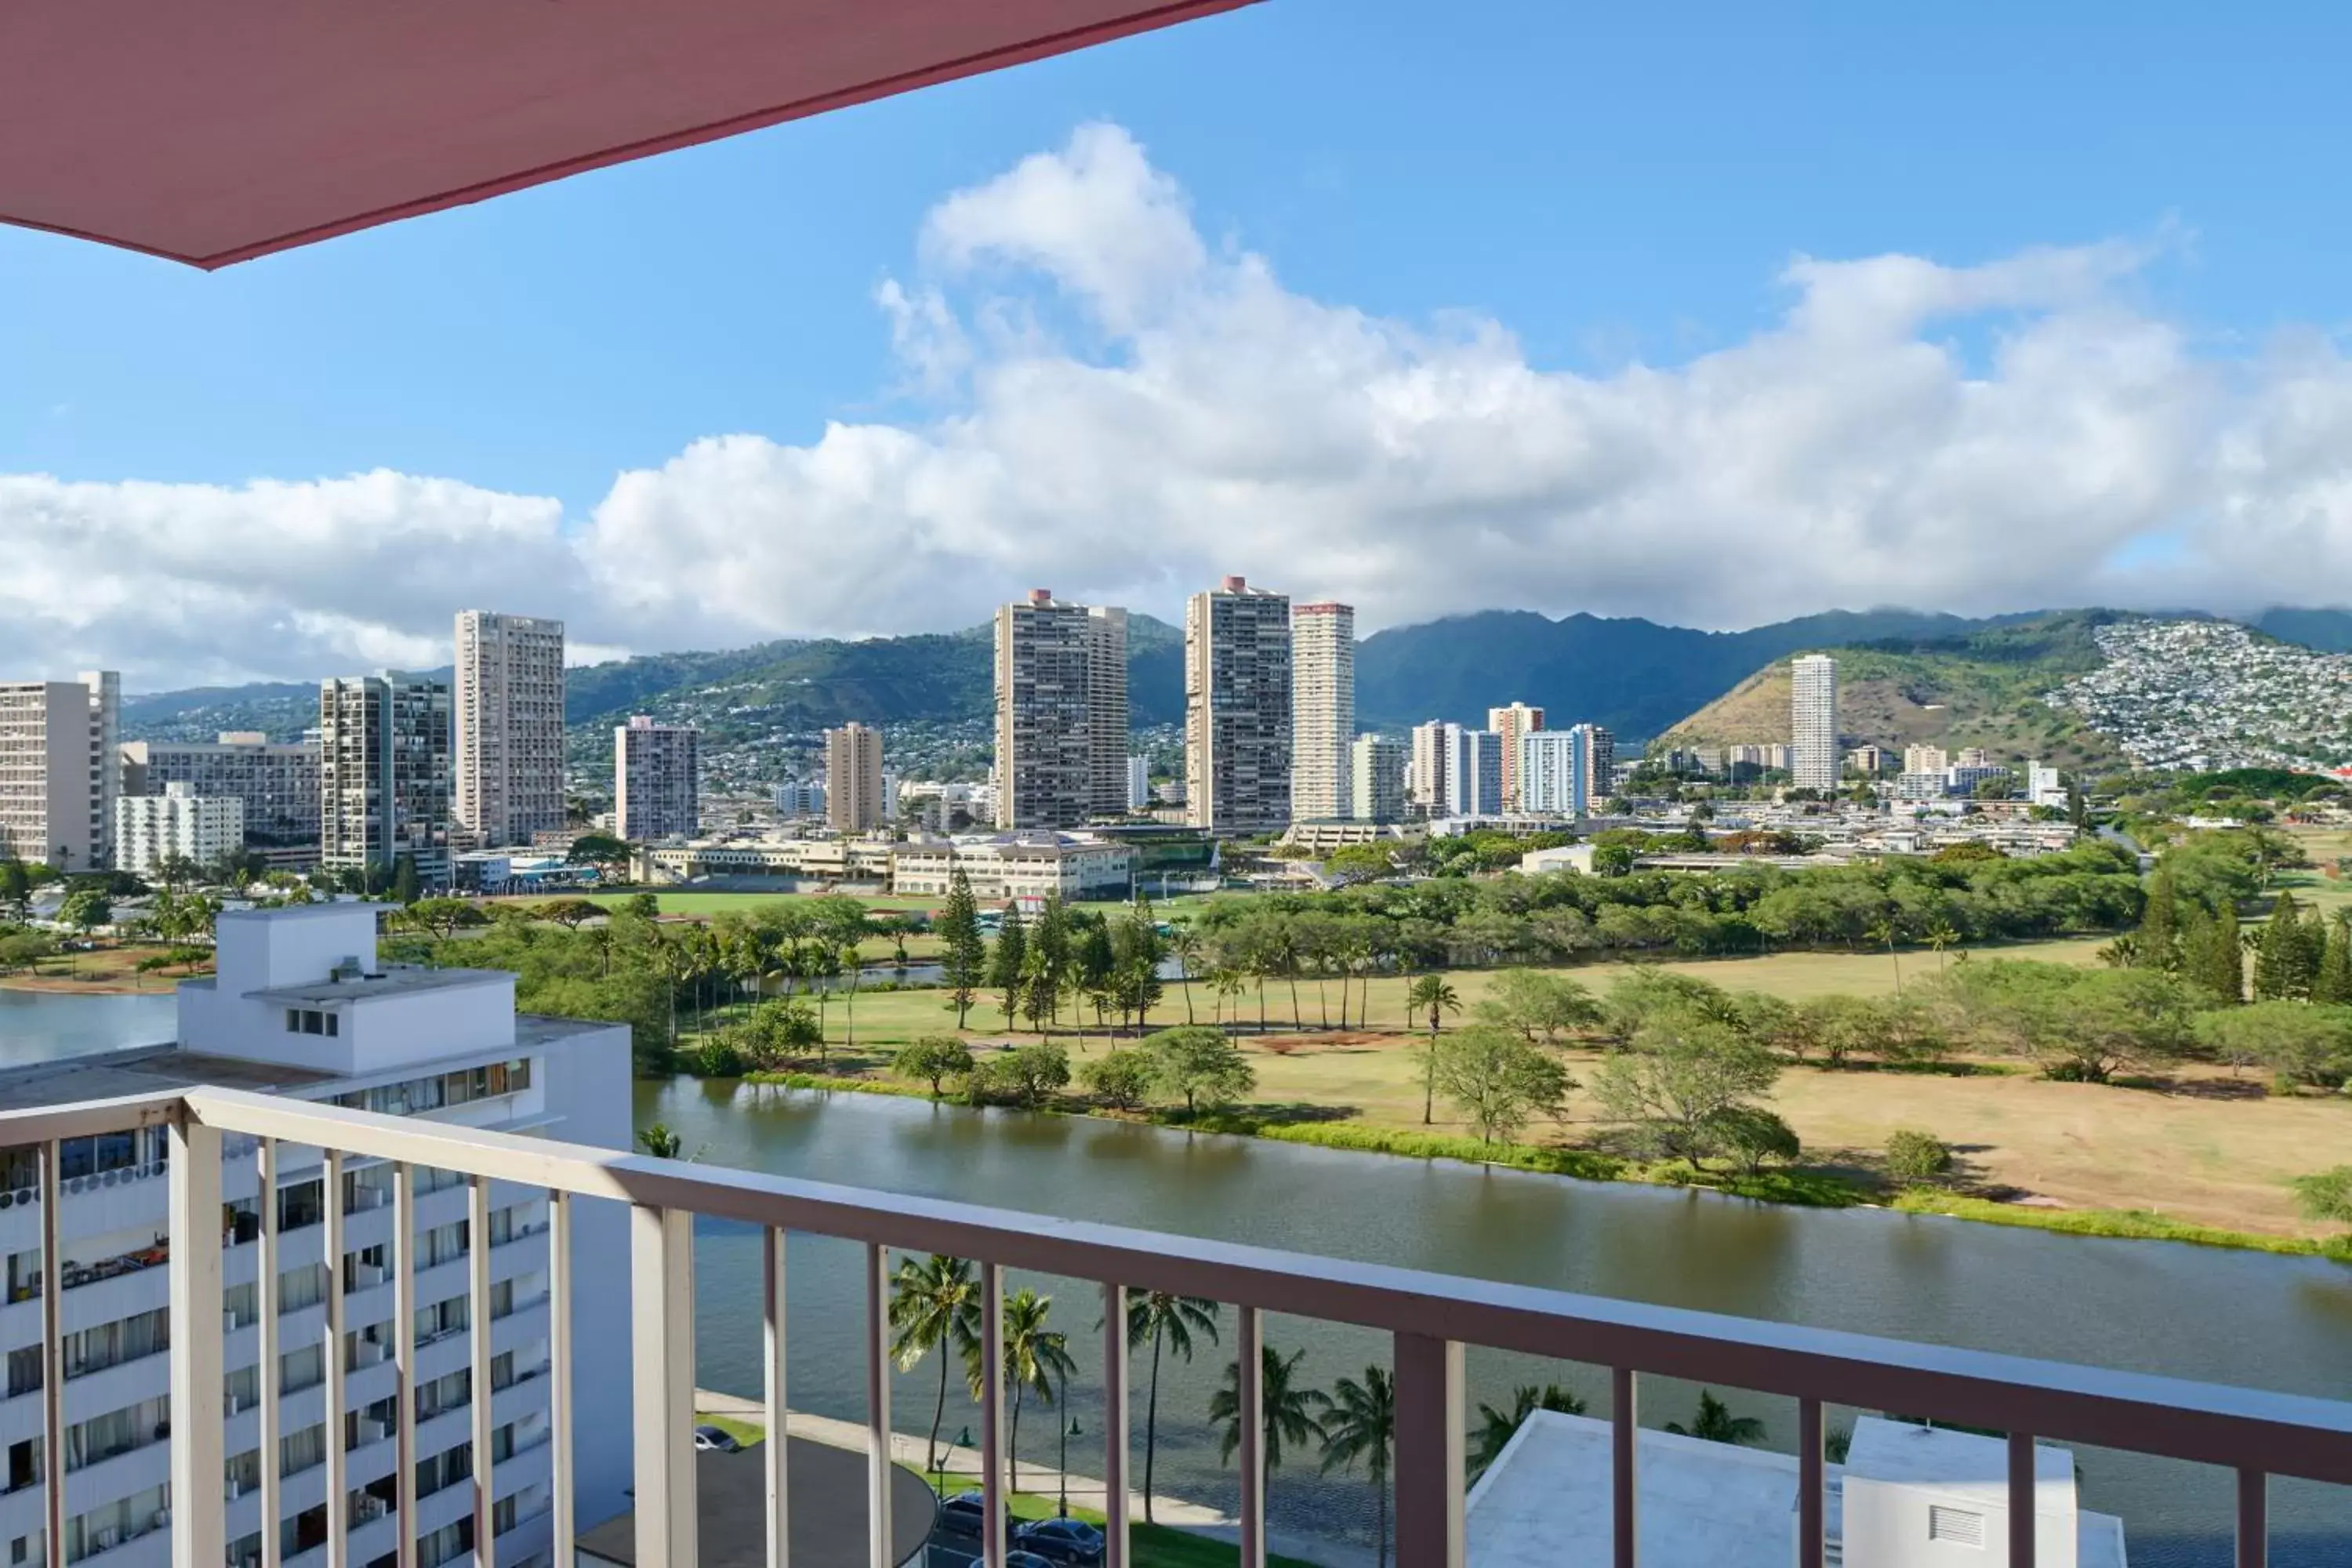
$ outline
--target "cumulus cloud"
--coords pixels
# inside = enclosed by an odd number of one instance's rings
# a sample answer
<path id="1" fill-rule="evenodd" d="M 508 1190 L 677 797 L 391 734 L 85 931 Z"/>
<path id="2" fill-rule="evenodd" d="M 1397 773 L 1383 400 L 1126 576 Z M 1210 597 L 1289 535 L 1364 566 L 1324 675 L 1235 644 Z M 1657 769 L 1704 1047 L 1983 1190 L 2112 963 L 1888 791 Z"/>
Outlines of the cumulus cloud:
<path id="1" fill-rule="evenodd" d="M 1687 361 L 1586 373 L 1532 364 L 1505 323 L 1459 313 L 1392 321 L 1286 289 L 1267 258 L 1202 237 L 1183 191 L 1118 126 L 1094 125 L 934 207 L 916 237 L 914 268 L 876 290 L 897 360 L 875 377 L 926 411 L 919 419 L 835 424 L 799 445 L 756 433 L 714 434 L 659 467 L 624 473 L 587 517 L 566 520 L 554 501 L 391 474 L 227 489 L 0 478 L 0 524 L 21 567 L 0 581 L 0 656 L 66 648 L 177 683 L 243 671 L 299 675 L 439 650 L 451 608 L 529 583 L 528 608 L 567 615 L 579 637 L 615 647 L 691 647 L 778 635 L 863 635 L 963 626 L 1032 584 L 1170 614 L 1184 591 L 1225 572 L 1356 603 L 1368 627 L 1500 605 L 1738 626 L 1832 606 L 1895 603 L 1978 612 L 2068 604 L 2196 604 L 2221 610 L 2352 600 L 2352 363 L 2316 331 L 2226 357 L 2137 302 L 2133 285 L 2165 239 L 2039 248 L 1968 267 L 1903 255 L 1790 262 L 1779 318 L 1744 340 Z"/>

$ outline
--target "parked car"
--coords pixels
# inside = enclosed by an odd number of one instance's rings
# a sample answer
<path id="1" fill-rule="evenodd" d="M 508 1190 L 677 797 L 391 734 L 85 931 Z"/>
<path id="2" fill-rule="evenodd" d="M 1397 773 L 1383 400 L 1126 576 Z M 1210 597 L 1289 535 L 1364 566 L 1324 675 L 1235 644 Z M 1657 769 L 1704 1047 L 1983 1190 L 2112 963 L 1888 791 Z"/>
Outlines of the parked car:
<path id="1" fill-rule="evenodd" d="M 694 1446 L 697 1450 L 728 1452 L 738 1452 L 741 1447 L 738 1439 L 722 1428 L 709 1425 L 699 1425 L 694 1428 Z"/>
<path id="2" fill-rule="evenodd" d="M 980 1541 L 984 1515 L 984 1495 L 980 1489 L 968 1489 L 944 1499 L 940 1503 L 934 1534 Z M 1019 1531 L 1014 1521 L 1008 1518 L 1006 1521 L 1006 1539 L 1009 1546 L 1015 1539 Z"/>
<path id="3" fill-rule="evenodd" d="M 1076 1565 L 1080 1568 L 1092 1568 L 1102 1562 L 1105 1551 L 1105 1539 L 1096 1527 L 1076 1519 L 1058 1517 L 1025 1524 L 1016 1531 L 1013 1539 L 1022 1551 L 1057 1563 Z"/>
<path id="4" fill-rule="evenodd" d="M 1014 1550 L 1008 1552 L 1005 1561 L 1005 1568 L 1055 1568 L 1051 1561 L 1034 1552 L 1024 1550 Z"/>

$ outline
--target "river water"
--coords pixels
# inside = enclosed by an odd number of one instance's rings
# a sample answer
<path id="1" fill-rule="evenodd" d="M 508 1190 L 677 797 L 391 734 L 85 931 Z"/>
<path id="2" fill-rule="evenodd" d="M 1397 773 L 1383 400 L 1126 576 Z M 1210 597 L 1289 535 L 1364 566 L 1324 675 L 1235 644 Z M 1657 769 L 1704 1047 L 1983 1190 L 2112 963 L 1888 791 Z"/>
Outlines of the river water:
<path id="1" fill-rule="evenodd" d="M 2352 1398 L 2352 1269 L 2334 1263 L 2169 1244 L 2075 1237 L 1872 1210 L 1808 1211 L 1718 1197 L 1060 1117 L 957 1108 L 873 1096 L 814 1094 L 684 1079 L 639 1086 L 638 1122 L 667 1121 L 697 1157 L 714 1163 L 1709 1310 L 2270 1388 Z M 2078 1453 L 2086 1507 L 2122 1515 L 2137 1568 L 2221 1568 L 2230 1562 L 2231 1478 L 2204 1468 L 2087 1449 Z M 789 1276 L 793 1405 L 845 1419 L 863 1417 L 856 1248 L 845 1244 L 795 1237 Z M 701 1374 L 708 1384 L 754 1395 L 760 1388 L 757 1235 L 745 1227 L 707 1222 L 698 1244 Z M 1231 1352 L 1206 1346 L 1194 1364 L 1163 1369 L 1157 1480 L 1163 1490 L 1230 1508 L 1238 1493 L 1203 1415 Z M 2273 1482 L 2273 1562 L 2284 1568 L 2352 1563 L 2352 1489 Z M 1370 1539 L 1370 1494 L 1360 1480 L 1318 1476 L 1310 1455 L 1276 1475 L 1269 1505 L 1276 1524 Z M 1091 1288 L 1031 1280 L 1052 1291 L 1080 1370 L 1069 1391 L 1071 1469 L 1094 1474 L 1100 1428 Z M 1387 1357 L 1384 1341 L 1349 1328 L 1276 1318 L 1269 1342 L 1307 1352 L 1300 1375 L 1317 1386 Z M 1605 1372 L 1472 1351 L 1472 1400 L 1503 1404 L 1514 1384 L 1560 1381 L 1606 1413 Z M 893 1405 L 901 1430 L 927 1429 L 939 1391 L 935 1361 L 899 1376 Z M 1774 1447 L 1794 1436 L 1792 1403 L 1723 1390 L 1735 1412 L 1762 1417 Z M 1023 1458 L 1052 1466 L 1062 1426 L 1033 1407 L 1020 1431 Z M 1644 1417 L 1686 1420 L 1696 1391 L 1660 1381 L 1645 1384 Z M 977 1415 L 957 1381 L 950 1384 L 943 1433 L 954 1438 Z M 1139 1424 L 1147 1369 L 1133 1371 Z"/>
<path id="2" fill-rule="evenodd" d="M 637 1122 L 667 1121 L 704 1162 L 1025 1210 L 1769 1319 L 2343 1398 L 2352 1397 L 2352 1267 L 2162 1243 L 2081 1238 L 1869 1210 L 1800 1210 L 1687 1193 L 1181 1132 L 1098 1121 L 949 1107 L 875 1096 L 812 1094 L 681 1079 L 637 1086 Z M 2229 1562 L 2230 1478 L 2217 1470 L 2118 1454 L 2080 1451 L 2084 1506 L 2124 1517 L 2135 1568 L 2223 1568 Z M 791 1244 L 791 1387 L 795 1406 L 850 1420 L 864 1415 L 857 1247 L 797 1236 Z M 706 1221 L 697 1233 L 700 1379 L 709 1385 L 755 1395 L 761 1384 L 757 1234 L 743 1226 Z M 170 1039 L 172 998 L 0 994 L 0 1066 Z M 1238 1491 L 1203 1415 L 1231 1351 L 1204 1345 L 1195 1363 L 1162 1368 L 1157 1481 L 1160 1490 L 1230 1508 Z M 1092 1288 L 1029 1279 L 1052 1293 L 1078 1366 L 1063 1419 L 1031 1406 L 1019 1431 L 1022 1459 L 1051 1466 L 1071 1415 L 1070 1469 L 1097 1473 L 1100 1426 Z M 2273 1562 L 2283 1568 L 2352 1564 L 2352 1489 L 2273 1482 Z M 1269 1508 L 1277 1524 L 1369 1541 L 1372 1508 L 1360 1480 L 1321 1477 L 1303 1456 L 1275 1476 Z M 1271 1343 L 1307 1352 L 1299 1374 L 1316 1386 L 1387 1357 L 1384 1341 L 1346 1328 L 1278 1317 L 1268 1324 Z M 1503 1404 L 1515 1384 L 1559 1381 L 1606 1413 L 1605 1372 L 1472 1351 L 1472 1400 Z M 901 1430 L 927 1429 L 940 1386 L 935 1360 L 898 1377 L 894 1406 Z M 1762 1417 L 1774 1447 L 1793 1436 L 1792 1405 L 1722 1389 L 1736 1413 Z M 1661 1382 L 1645 1384 L 1644 1417 L 1685 1420 L 1696 1391 Z M 977 1417 L 956 1376 L 950 1382 L 942 1434 L 953 1439 Z M 1134 1368 L 1139 1468 L 1147 1367 Z"/>

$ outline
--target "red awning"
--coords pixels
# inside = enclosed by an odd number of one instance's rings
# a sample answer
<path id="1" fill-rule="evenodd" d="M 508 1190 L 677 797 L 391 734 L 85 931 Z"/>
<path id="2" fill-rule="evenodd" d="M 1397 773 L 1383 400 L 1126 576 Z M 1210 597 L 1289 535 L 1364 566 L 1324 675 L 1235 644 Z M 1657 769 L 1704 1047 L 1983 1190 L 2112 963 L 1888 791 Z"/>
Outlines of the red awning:
<path id="1" fill-rule="evenodd" d="M 78 236 L 212 268 L 603 166 L 1236 7 L 1248 0 L 11 0 L 0 8 L 0 220 Z"/>

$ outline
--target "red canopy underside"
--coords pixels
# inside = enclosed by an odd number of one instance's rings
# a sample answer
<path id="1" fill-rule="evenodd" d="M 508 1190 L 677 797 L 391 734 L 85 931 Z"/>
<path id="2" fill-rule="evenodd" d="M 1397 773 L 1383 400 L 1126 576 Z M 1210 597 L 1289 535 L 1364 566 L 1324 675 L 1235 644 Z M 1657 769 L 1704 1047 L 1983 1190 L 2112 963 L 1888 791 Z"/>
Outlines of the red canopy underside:
<path id="1" fill-rule="evenodd" d="M 26 0 L 0 6 L 0 218 L 213 268 L 617 163 L 1236 7 L 1248 0 Z"/>

